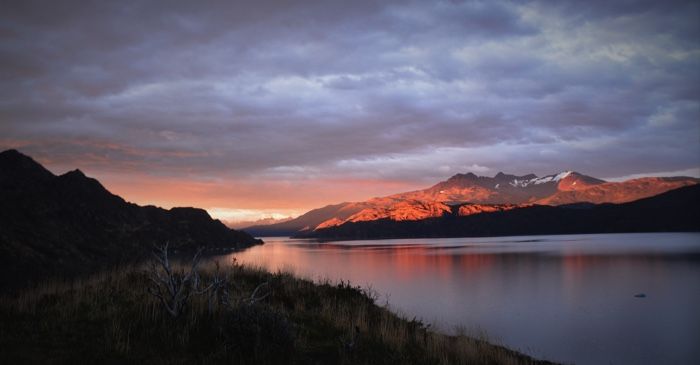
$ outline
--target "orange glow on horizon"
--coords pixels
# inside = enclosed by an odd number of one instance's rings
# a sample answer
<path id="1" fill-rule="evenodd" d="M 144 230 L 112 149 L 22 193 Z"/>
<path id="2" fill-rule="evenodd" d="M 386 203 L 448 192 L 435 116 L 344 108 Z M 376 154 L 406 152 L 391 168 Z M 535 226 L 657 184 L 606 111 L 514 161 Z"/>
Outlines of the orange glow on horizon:
<path id="1" fill-rule="evenodd" d="M 309 210 L 332 204 L 350 201 L 363 201 L 373 197 L 392 194 L 398 191 L 416 188 L 412 185 L 400 181 L 359 179 L 327 179 L 296 181 L 274 180 L 225 180 L 199 181 L 192 179 L 154 176 L 138 172 L 126 174 L 90 174 L 90 171 L 84 171 L 88 176 L 95 177 L 112 193 L 120 196 L 126 200 L 141 205 L 154 205 L 166 208 L 181 206 L 190 206 L 216 211 L 235 210 L 260 211 L 257 219 L 269 217 L 273 215 L 282 216 L 299 215 Z"/>

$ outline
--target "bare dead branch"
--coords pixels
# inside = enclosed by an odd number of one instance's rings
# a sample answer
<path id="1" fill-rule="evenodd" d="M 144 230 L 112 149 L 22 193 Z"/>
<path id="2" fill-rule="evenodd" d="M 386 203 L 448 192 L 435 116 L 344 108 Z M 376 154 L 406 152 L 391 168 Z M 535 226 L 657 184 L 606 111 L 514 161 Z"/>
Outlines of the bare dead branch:
<path id="1" fill-rule="evenodd" d="M 175 317 L 179 316 L 186 306 L 190 297 L 196 292 L 196 289 L 199 285 L 199 275 L 197 271 L 202 251 L 202 249 L 198 250 L 194 257 L 189 271 L 185 272 L 174 272 L 168 256 L 168 251 L 169 243 L 165 243 L 163 246 L 154 248 L 152 255 L 154 259 L 151 263 L 148 278 L 151 284 L 148 288 L 148 292 L 159 300 L 168 313 Z"/>
<path id="2" fill-rule="evenodd" d="M 258 296 L 258 293 L 261 289 L 269 286 L 268 282 L 263 282 L 265 283 L 262 283 L 256 287 L 248 300 L 249 305 L 250 304 L 254 304 L 264 299 L 271 294 L 270 293 L 270 292 L 265 293 L 264 295 Z"/>
<path id="3" fill-rule="evenodd" d="M 198 270 L 203 250 L 199 248 L 192 259 L 189 270 L 173 270 L 168 255 L 169 244 L 165 242 L 163 246 L 155 247 L 152 253 L 153 259 L 150 263 L 147 277 L 150 282 L 147 292 L 158 300 L 166 311 L 173 317 L 177 317 L 184 311 L 193 295 L 207 295 L 209 313 L 213 313 L 216 303 L 226 308 L 232 307 L 229 289 L 231 285 L 238 287 L 230 279 L 230 270 L 226 271 L 226 274 L 222 274 L 218 260 L 216 264 L 216 269 L 211 280 L 205 284 L 199 274 Z M 271 294 L 269 290 L 263 293 L 269 286 L 268 282 L 264 282 L 255 288 L 249 298 L 242 300 L 245 304 L 252 305 L 265 299 Z M 231 265 L 236 265 L 235 258 Z"/>

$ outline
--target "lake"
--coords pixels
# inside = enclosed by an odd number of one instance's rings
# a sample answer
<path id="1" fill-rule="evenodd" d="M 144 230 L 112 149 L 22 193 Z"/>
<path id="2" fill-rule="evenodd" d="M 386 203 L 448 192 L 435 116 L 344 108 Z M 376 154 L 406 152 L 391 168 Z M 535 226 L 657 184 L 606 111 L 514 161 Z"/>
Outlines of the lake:
<path id="1" fill-rule="evenodd" d="M 664 233 L 660 234 L 614 234 L 432 239 L 412 239 L 328 242 L 264 237 L 266 244 L 233 254 L 241 263 L 257 265 L 273 270 L 284 270 L 313 279 L 350 280 L 354 285 L 368 286 L 380 293 L 379 305 L 388 300 L 390 307 L 410 317 L 416 316 L 446 332 L 464 331 L 470 335 L 486 335 L 489 340 L 543 359 L 575 364 L 690 364 L 700 362 L 700 233 Z"/>

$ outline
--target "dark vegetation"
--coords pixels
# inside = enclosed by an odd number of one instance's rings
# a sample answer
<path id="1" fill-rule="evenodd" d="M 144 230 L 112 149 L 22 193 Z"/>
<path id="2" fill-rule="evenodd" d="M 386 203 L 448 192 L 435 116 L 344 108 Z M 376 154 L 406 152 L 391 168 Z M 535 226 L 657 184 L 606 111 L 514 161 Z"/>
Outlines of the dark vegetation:
<path id="1" fill-rule="evenodd" d="M 478 214 L 460 217 L 455 213 L 436 218 L 413 221 L 394 221 L 387 219 L 363 222 L 352 222 L 299 235 L 299 237 L 312 237 L 329 240 L 352 239 L 415 238 L 496 236 L 554 234 L 661 232 L 700 231 L 700 185 L 694 185 L 673 190 L 656 196 L 622 204 L 576 204 L 560 206 L 547 206 L 539 205 L 500 212 Z"/>
<path id="2" fill-rule="evenodd" d="M 130 262 L 143 258 L 153 244 L 168 242 L 177 250 L 195 250 L 198 246 L 210 250 L 235 249 L 263 243 L 244 232 L 232 230 L 219 221 L 211 218 L 205 210 L 193 208 L 175 208 L 168 210 L 152 206 L 140 206 L 128 202 L 106 190 L 97 180 L 87 177 L 77 169 L 57 177 L 29 157 L 14 150 L 0 152 L 0 289 L 18 287 L 36 279 L 51 276 L 68 276 L 93 272 L 108 265 Z"/>
<path id="3" fill-rule="evenodd" d="M 160 300 L 148 292 L 152 285 L 149 266 L 115 269 L 80 280 L 47 283 L 0 299 L 0 364 L 33 363 L 121 363 L 186 364 L 221 363 L 251 364 L 543 364 L 511 350 L 468 337 L 442 335 L 431 331 L 419 321 L 402 318 L 375 303 L 376 296 L 372 292 L 344 283 L 313 283 L 285 273 L 272 274 L 258 269 L 229 264 L 218 270 L 213 264 L 203 268 L 198 276 L 203 286 L 221 275 L 226 276 L 226 300 L 210 301 L 210 295 L 192 295 L 177 317 L 165 310 Z M 250 295 L 265 282 L 265 294 Z M 186 275 L 189 265 L 179 268 L 175 265 L 173 270 Z M 261 300 L 250 300 L 254 296 Z"/>

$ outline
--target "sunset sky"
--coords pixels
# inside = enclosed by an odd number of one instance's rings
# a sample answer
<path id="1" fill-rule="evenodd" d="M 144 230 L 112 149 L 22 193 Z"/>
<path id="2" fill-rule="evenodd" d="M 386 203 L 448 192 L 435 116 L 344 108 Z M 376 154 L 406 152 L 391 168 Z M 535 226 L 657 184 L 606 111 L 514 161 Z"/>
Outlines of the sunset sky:
<path id="1" fill-rule="evenodd" d="M 142 204 L 203 207 L 219 219 L 240 220 L 296 215 L 325 204 L 357 200 L 426 187 L 461 171 L 492 176 L 499 172 L 546 175 L 569 169 L 605 179 L 647 174 L 700 176 L 700 1 L 518 1 L 510 2 L 412 1 L 21 1 L 4 1 L 0 13 L 0 149 L 17 148 L 59 174 L 78 167 L 127 200 Z"/>

